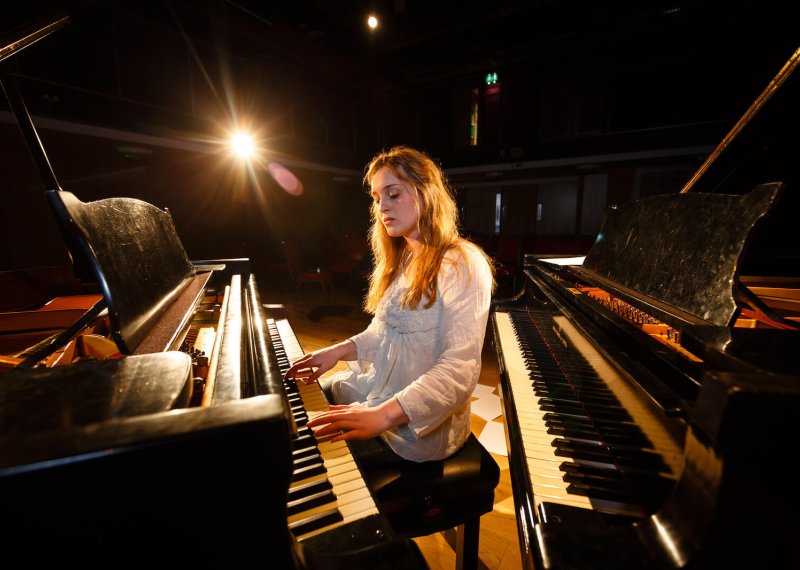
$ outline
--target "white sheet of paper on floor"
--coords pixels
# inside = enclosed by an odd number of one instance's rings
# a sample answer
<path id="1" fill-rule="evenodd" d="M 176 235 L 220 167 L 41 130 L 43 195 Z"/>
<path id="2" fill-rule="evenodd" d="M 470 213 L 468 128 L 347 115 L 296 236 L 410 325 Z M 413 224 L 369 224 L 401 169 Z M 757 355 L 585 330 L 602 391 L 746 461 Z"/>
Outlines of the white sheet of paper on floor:
<path id="1" fill-rule="evenodd" d="M 502 412 L 501 402 L 499 397 L 492 394 L 488 394 L 471 402 L 471 413 L 489 421 L 501 416 Z"/>
<path id="2" fill-rule="evenodd" d="M 486 450 L 497 455 L 507 456 L 507 449 L 503 424 L 498 422 L 488 421 L 478 437 L 479 442 L 483 445 Z"/>
<path id="3" fill-rule="evenodd" d="M 482 384 L 477 384 L 471 396 L 475 398 L 480 398 L 487 395 L 493 394 L 496 388 L 495 387 Z"/>

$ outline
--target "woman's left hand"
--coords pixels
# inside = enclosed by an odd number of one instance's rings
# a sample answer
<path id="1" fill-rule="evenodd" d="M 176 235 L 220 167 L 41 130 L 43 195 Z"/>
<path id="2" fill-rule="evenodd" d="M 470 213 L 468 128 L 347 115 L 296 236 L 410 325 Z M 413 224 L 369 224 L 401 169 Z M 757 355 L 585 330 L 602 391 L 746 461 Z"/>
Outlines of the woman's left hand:
<path id="1" fill-rule="evenodd" d="M 315 430 L 315 435 L 320 436 L 341 432 L 333 437 L 331 441 L 355 439 L 368 439 L 374 437 L 395 426 L 406 423 L 410 420 L 396 399 L 393 398 L 376 407 L 368 407 L 361 404 L 339 405 L 331 405 L 329 411 L 309 421 L 307 425 Z"/>

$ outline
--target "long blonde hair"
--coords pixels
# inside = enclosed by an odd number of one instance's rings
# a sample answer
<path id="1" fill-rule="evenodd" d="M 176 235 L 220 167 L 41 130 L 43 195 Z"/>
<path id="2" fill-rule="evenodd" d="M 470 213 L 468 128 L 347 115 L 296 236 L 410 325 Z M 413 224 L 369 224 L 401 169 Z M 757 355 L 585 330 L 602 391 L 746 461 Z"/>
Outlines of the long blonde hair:
<path id="1" fill-rule="evenodd" d="M 373 177 L 381 168 L 388 168 L 393 174 L 413 187 L 416 191 L 415 199 L 417 204 L 419 233 L 422 246 L 416 259 L 410 288 L 401 302 L 414 310 L 419 304 L 423 295 L 427 298 L 425 308 L 432 306 L 436 299 L 436 278 L 445 254 L 452 248 L 457 248 L 464 254 L 463 248 L 473 245 L 458 235 L 458 213 L 451 189 L 440 167 L 426 153 L 404 146 L 398 146 L 377 154 L 365 168 L 364 184 L 369 192 Z M 374 264 L 364 305 L 367 312 L 374 313 L 382 297 L 404 266 L 404 261 L 410 252 L 403 237 L 390 237 L 381 221 L 379 205 L 374 203 L 371 210 L 370 242 L 374 260 Z M 473 246 L 481 252 L 492 268 L 491 260 L 479 247 Z"/>

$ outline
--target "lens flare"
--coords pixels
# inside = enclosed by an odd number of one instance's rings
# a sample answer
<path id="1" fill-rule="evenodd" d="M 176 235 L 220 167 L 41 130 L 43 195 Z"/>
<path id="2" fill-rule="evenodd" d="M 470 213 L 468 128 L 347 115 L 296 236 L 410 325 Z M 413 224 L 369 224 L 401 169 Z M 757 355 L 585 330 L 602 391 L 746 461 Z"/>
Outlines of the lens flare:
<path id="1" fill-rule="evenodd" d="M 303 186 L 301 181 L 290 171 L 285 167 L 275 162 L 270 162 L 268 165 L 268 169 L 270 174 L 277 184 L 288 193 L 297 196 L 303 194 Z"/>

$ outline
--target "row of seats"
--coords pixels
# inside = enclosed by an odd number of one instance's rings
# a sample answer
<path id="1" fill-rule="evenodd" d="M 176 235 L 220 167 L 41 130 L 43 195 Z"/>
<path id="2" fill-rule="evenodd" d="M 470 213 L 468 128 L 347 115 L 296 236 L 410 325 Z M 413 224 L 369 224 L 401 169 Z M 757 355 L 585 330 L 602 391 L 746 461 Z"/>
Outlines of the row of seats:
<path id="1" fill-rule="evenodd" d="M 318 287 L 328 305 L 335 305 L 335 286 L 345 286 L 351 289 L 364 287 L 371 267 L 371 253 L 365 237 L 343 234 L 331 249 L 331 253 L 323 258 L 309 259 L 308 252 L 298 238 L 289 235 L 281 241 L 281 259 L 269 263 L 264 269 L 269 273 L 278 274 L 293 286 L 296 304 L 308 287 Z M 484 249 L 494 260 L 499 288 L 499 296 L 515 292 L 519 284 L 524 254 L 585 255 L 594 241 L 594 237 L 582 236 L 500 236 L 478 233 L 470 233 L 466 236 Z"/>

